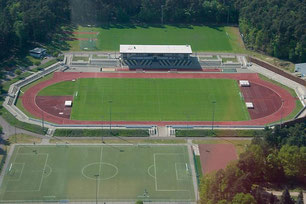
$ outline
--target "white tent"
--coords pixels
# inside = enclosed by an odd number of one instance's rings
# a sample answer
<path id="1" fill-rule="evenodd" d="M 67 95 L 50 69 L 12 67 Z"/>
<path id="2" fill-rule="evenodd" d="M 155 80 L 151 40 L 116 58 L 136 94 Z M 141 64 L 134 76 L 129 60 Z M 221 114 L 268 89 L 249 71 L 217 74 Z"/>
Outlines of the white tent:
<path id="1" fill-rule="evenodd" d="M 65 107 L 71 107 L 72 105 L 72 101 L 65 101 Z"/>

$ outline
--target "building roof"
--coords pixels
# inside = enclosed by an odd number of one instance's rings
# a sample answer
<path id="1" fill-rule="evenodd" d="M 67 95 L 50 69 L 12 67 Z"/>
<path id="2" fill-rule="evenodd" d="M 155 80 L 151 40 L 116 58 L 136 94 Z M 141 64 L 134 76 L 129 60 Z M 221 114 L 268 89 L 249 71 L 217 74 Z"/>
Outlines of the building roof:
<path id="1" fill-rule="evenodd" d="M 32 50 L 30 50 L 30 52 L 39 54 L 46 51 L 46 49 L 42 48 L 35 48 Z"/>
<path id="2" fill-rule="evenodd" d="M 301 63 L 299 64 L 295 64 L 295 72 L 299 72 L 304 76 L 306 76 L 306 63 Z"/>
<path id="3" fill-rule="evenodd" d="M 176 54 L 192 54 L 192 50 L 190 45 L 120 45 L 120 53 L 157 53 Z"/>

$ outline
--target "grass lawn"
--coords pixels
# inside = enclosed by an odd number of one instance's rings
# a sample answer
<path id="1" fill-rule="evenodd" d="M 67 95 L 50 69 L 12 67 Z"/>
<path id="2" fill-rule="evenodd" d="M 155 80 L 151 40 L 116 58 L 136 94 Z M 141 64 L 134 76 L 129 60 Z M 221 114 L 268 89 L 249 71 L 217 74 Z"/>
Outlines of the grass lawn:
<path id="1" fill-rule="evenodd" d="M 36 72 L 46 68 L 58 62 L 58 60 L 57 59 L 53 59 L 49 61 L 31 70 L 32 71 Z"/>
<path id="2" fill-rule="evenodd" d="M 64 145 L 34 146 L 16 146 L 8 167 L 5 171 L 4 179 L 0 189 L 0 201 L 7 202 L 62 201 L 74 201 L 93 202 L 96 198 L 96 189 L 98 201 L 134 201 L 138 200 L 153 201 L 195 201 L 195 196 L 188 154 L 187 146 L 150 146 L 110 145 L 70 146 Z"/>
<path id="3" fill-rule="evenodd" d="M 68 81 L 61 82 L 50 86 L 42 90 L 39 94 L 41 96 L 59 96 L 74 95 L 73 107 L 71 114 L 71 119 L 78 120 L 109 120 L 110 114 L 110 109 L 112 109 L 111 116 L 114 121 L 212 121 L 213 108 L 212 101 L 216 100 L 215 109 L 215 121 L 234 121 L 249 120 L 250 118 L 243 101 L 239 94 L 240 90 L 236 81 L 231 79 L 158 79 L 106 78 L 80 78 L 76 82 Z"/>
<path id="4" fill-rule="evenodd" d="M 238 62 L 237 58 L 236 57 L 234 58 L 222 58 L 222 62 L 224 63 L 229 62 Z"/>
<path id="5" fill-rule="evenodd" d="M 134 26 L 116 26 L 116 25 L 110 28 L 101 28 L 97 27 L 93 28 L 83 27 L 79 26 L 76 32 L 99 32 L 99 34 L 75 34 L 74 38 L 97 38 L 97 41 L 93 42 L 96 50 L 107 51 L 119 51 L 119 44 L 132 44 L 159 45 L 163 44 L 168 45 L 181 45 L 190 44 L 194 52 L 195 51 L 212 51 L 235 52 L 244 52 L 243 44 L 240 38 L 239 31 L 237 35 L 238 29 L 234 27 L 212 26 L 195 26 L 191 25 L 185 26 L 173 26 L 167 25 L 163 27 L 151 26 L 146 27 Z M 83 44 L 87 42 L 75 40 L 76 41 L 69 41 L 72 51 L 78 51 L 84 46 Z"/>
<path id="6" fill-rule="evenodd" d="M 216 60 L 219 58 L 215 55 L 211 55 L 213 56 L 208 56 L 202 57 L 204 56 L 199 57 L 201 61 L 202 60 Z"/>
<path id="7" fill-rule="evenodd" d="M 89 57 L 87 56 L 73 56 L 73 59 L 71 60 L 76 61 L 80 61 L 78 60 L 83 61 L 88 61 L 89 59 Z"/>
<path id="8" fill-rule="evenodd" d="M 92 58 L 95 59 L 108 59 L 108 56 L 104 55 L 99 55 L 96 54 L 92 55 Z"/>
<path id="9" fill-rule="evenodd" d="M 23 143 L 23 144 L 25 143 L 29 143 L 33 144 L 35 141 L 35 143 L 39 143 L 43 140 L 40 138 L 24 134 L 18 134 L 18 131 L 17 134 L 10 137 L 8 140 L 10 143 L 10 144 Z"/>
<path id="10" fill-rule="evenodd" d="M 239 155 L 243 152 L 244 152 L 247 145 L 251 144 L 251 140 L 239 140 L 221 139 L 212 139 L 210 140 L 193 140 L 193 143 L 196 144 L 233 144 L 235 147 L 238 155 Z"/>

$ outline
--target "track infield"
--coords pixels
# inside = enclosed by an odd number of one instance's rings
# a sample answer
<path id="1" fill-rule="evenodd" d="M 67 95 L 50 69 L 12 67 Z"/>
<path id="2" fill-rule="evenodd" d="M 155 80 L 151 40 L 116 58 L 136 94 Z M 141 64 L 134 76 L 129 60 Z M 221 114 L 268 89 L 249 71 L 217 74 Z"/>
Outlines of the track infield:
<path id="1" fill-rule="evenodd" d="M 149 146 L 125 145 L 63 145 L 33 146 L 16 146 L 5 173 L 3 181 L 0 190 L 0 201 L 7 203 L 11 202 L 76 201 L 96 201 L 96 192 L 99 201 L 134 201 L 138 200 L 149 201 L 186 201 L 195 201 L 195 196 L 191 170 L 187 146 L 183 145 L 153 145 Z"/>
<path id="2" fill-rule="evenodd" d="M 65 73 L 56 72 L 52 79 L 43 82 L 37 85 L 32 87 L 23 95 L 22 100 L 24 106 L 29 112 L 37 117 L 41 117 L 42 110 L 36 103 L 36 97 L 41 90 L 59 82 L 82 78 L 148 78 L 152 79 L 156 78 L 161 79 L 169 78 L 174 79 L 205 79 L 203 78 L 212 79 L 232 79 L 236 80 L 243 79 L 248 79 L 252 84 L 256 84 L 262 88 L 271 90 L 274 94 L 274 99 L 273 97 L 268 100 L 261 100 L 263 106 L 267 106 L 266 109 L 270 109 L 271 101 L 281 101 L 281 97 L 285 102 L 274 108 L 274 112 L 267 115 L 265 115 L 265 108 L 261 113 L 261 117 L 243 121 L 217 121 L 215 125 L 262 125 L 279 120 L 281 116 L 284 117 L 291 113 L 295 106 L 295 99 L 285 90 L 275 85 L 260 79 L 257 74 L 225 74 L 215 73 L 217 74 L 199 73 L 194 74 L 192 73 L 117 73 Z M 180 121 L 168 120 L 153 121 L 147 120 L 121 120 L 113 121 L 113 124 L 146 124 L 155 125 L 153 124 L 161 125 L 182 124 L 205 125 L 209 125 L 212 123 L 208 121 L 190 121 L 190 119 Z M 59 124 L 109 124 L 108 116 L 106 120 L 97 121 L 91 120 L 73 120 L 57 117 L 51 114 L 46 113 L 44 116 L 45 120 Z M 76 93 L 66 93 L 64 90 L 63 94 L 68 95 L 72 95 Z M 186 112 L 184 117 L 188 119 Z M 261 92 L 260 89 L 256 89 L 257 91 Z M 211 118 L 211 112 L 208 117 Z M 260 93 L 256 94 L 260 96 Z M 265 102 L 269 100 L 269 103 Z M 108 115 L 109 111 L 107 111 Z"/>

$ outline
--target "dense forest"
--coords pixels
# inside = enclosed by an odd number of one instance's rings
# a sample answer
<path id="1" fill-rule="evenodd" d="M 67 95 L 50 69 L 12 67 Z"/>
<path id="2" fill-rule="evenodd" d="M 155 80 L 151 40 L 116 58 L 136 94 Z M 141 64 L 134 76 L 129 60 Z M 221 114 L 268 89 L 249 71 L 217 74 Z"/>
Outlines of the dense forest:
<path id="1" fill-rule="evenodd" d="M 102 24 L 131 23 L 142 24 L 140 23 L 160 24 L 163 18 L 163 23 L 168 24 L 224 24 L 239 25 L 244 40 L 248 48 L 264 52 L 276 57 L 290 60 L 294 62 L 306 62 L 306 2 L 302 0 L 206 0 L 118 0 L 114 1 L 110 0 L 34 0 L 0 0 L 0 48 L 0 59 L 9 57 L 14 51 L 19 50 L 29 43 L 36 42 L 48 43 L 52 38 L 50 33 L 54 33 L 57 27 L 62 24 L 93 24 L 98 25 Z"/>
<path id="2" fill-rule="evenodd" d="M 254 204 L 258 203 L 263 204 L 287 204 L 294 203 L 290 197 L 287 190 L 284 191 L 284 194 L 279 201 L 273 194 L 266 192 L 265 188 L 270 188 L 275 189 L 287 187 L 295 188 L 298 186 L 306 186 L 306 135 L 305 131 L 306 127 L 306 122 L 291 127 L 281 128 L 279 126 L 272 129 L 265 129 L 263 137 L 255 137 L 245 151 L 240 156 L 238 161 L 227 166 L 226 170 L 220 170 L 215 173 L 209 174 L 203 177 L 200 191 L 201 203 L 206 204 L 216 204 L 243 203 Z M 304 202 L 296 202 L 300 204 Z"/>

